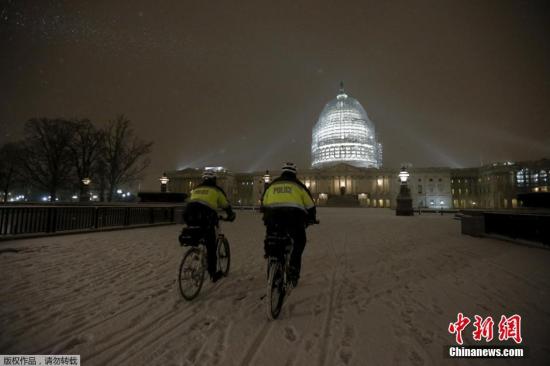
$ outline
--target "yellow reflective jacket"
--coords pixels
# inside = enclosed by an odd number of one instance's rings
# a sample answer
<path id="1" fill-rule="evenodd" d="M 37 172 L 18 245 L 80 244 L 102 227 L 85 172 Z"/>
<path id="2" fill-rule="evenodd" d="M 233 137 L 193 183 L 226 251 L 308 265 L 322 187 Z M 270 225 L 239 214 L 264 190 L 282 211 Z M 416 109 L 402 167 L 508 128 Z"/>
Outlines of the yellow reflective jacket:
<path id="1" fill-rule="evenodd" d="M 308 191 L 296 182 L 285 180 L 276 180 L 270 185 L 269 185 L 263 196 L 263 201 L 262 203 L 265 208 L 286 207 L 293 207 L 301 209 L 307 212 L 308 209 L 315 207 L 314 203 Z"/>
<path id="2" fill-rule="evenodd" d="M 229 205 L 228 201 L 223 191 L 219 188 L 215 186 L 200 185 L 191 191 L 191 195 L 188 201 L 192 202 L 192 201 L 201 203 L 215 210 L 226 209 Z"/>

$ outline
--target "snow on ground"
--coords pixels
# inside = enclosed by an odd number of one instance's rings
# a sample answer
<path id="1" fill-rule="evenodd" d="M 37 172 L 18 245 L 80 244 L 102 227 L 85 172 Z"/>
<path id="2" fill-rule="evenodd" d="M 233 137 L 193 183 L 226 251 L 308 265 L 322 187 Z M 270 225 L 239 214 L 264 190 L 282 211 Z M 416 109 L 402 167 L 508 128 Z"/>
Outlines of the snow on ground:
<path id="1" fill-rule="evenodd" d="M 262 297 L 265 292 L 265 263 L 263 259 L 263 227 L 258 213 L 240 211 L 236 222 L 222 225 L 232 247 L 231 275 L 214 285 L 208 283 L 193 302 L 180 301 L 176 288 L 178 265 L 184 251 L 177 243 L 179 225 L 0 242 L 0 354 L 81 354 L 83 365 L 398 365 L 484 364 L 488 360 L 452 359 L 444 358 L 444 346 L 455 343 L 446 328 L 462 312 L 473 319 L 474 314 L 500 319 L 500 315 L 520 314 L 523 318 L 522 332 L 529 358 L 521 360 L 498 360 L 495 364 L 545 364 L 550 357 L 550 251 L 491 239 L 480 239 L 460 235 L 460 223 L 448 216 L 429 214 L 412 217 L 395 217 L 393 211 L 380 209 L 325 209 L 319 211 L 321 224 L 308 229 L 308 244 L 305 251 L 301 282 L 293 292 L 280 319 L 272 322 L 266 319 Z M 471 325 L 465 337 L 467 344 L 471 344 Z"/>

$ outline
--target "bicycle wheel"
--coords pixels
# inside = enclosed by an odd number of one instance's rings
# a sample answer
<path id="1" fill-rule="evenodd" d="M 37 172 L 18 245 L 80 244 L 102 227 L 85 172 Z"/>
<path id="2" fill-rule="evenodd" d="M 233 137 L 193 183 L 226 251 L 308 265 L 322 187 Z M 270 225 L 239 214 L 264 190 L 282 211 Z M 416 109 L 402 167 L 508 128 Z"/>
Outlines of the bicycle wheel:
<path id="1" fill-rule="evenodd" d="M 278 262 L 270 262 L 268 272 L 266 304 L 266 311 L 267 317 L 271 320 L 276 319 L 280 314 L 285 296 L 284 279 L 284 275 L 282 265 Z"/>
<path id="2" fill-rule="evenodd" d="M 227 276 L 230 268 L 230 249 L 228 240 L 225 237 L 218 239 L 217 253 L 218 259 L 218 269 L 222 272 L 224 276 Z"/>
<path id="3" fill-rule="evenodd" d="M 178 280 L 180 293 L 185 300 L 191 300 L 195 298 L 201 290 L 204 280 L 206 267 L 204 266 L 203 253 L 199 248 L 193 248 L 189 249 L 182 259 L 179 270 L 179 276 Z"/>

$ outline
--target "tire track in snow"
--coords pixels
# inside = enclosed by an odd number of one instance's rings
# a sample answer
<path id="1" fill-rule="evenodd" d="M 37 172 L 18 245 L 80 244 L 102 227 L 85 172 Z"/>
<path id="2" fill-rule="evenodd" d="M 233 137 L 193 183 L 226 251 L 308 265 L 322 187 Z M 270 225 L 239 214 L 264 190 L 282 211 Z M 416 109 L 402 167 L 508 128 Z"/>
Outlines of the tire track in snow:
<path id="1" fill-rule="evenodd" d="M 168 310 L 163 312 L 158 316 L 151 320 L 141 324 L 141 326 L 137 326 L 131 331 L 127 332 L 127 329 L 120 329 L 108 336 L 107 339 L 103 339 L 104 343 L 109 342 L 113 338 L 120 338 L 111 343 L 108 344 L 87 357 L 83 357 L 83 362 L 88 362 L 98 356 L 107 354 L 105 353 L 118 346 L 122 346 L 123 349 L 125 345 L 137 343 L 142 338 L 144 334 L 149 334 L 152 327 L 156 326 L 174 318 L 174 310 L 172 306 Z M 185 317 L 182 322 L 184 322 L 196 315 L 201 308 L 199 304 L 195 310 L 195 307 L 191 308 L 191 314 Z M 118 353 L 123 355 L 123 352 Z"/>
<path id="2" fill-rule="evenodd" d="M 239 365 L 244 366 L 250 365 L 256 355 L 263 344 L 273 325 L 274 321 L 270 321 L 266 323 L 260 330 L 251 344 L 247 349 L 245 353 L 245 356 Z"/>
<path id="3" fill-rule="evenodd" d="M 335 286 L 336 270 L 334 270 L 332 274 L 330 289 L 329 305 L 327 311 L 327 316 L 326 316 L 323 328 L 323 337 L 320 343 L 319 362 L 318 364 L 322 366 L 326 363 L 326 356 L 328 345 L 328 340 L 333 313 L 334 302 Z"/>

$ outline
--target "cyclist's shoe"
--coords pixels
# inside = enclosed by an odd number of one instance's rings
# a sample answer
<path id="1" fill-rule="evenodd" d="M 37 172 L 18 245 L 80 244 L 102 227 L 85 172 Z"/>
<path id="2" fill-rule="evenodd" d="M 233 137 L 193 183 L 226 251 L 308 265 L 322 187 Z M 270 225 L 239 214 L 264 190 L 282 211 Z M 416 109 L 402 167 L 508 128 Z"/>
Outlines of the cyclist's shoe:
<path id="1" fill-rule="evenodd" d="M 216 282 L 223 277 L 223 273 L 222 271 L 218 271 L 216 272 L 212 275 L 211 276 L 212 282 L 214 283 Z"/>
<path id="2" fill-rule="evenodd" d="M 289 270 L 288 278 L 290 283 L 291 283 L 292 287 L 296 287 L 298 283 L 299 279 L 299 273 L 297 269 L 293 267 L 290 267 Z"/>

